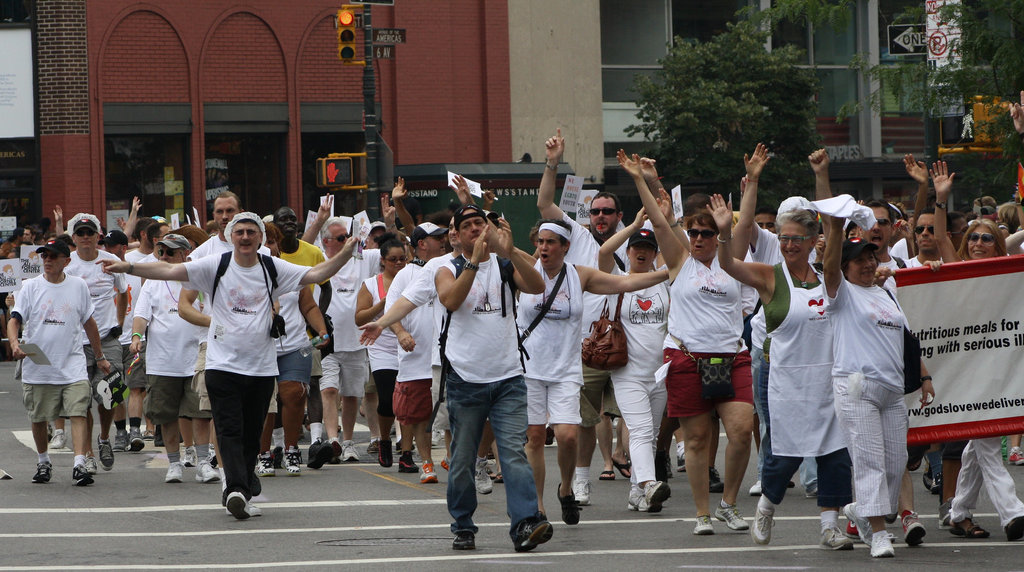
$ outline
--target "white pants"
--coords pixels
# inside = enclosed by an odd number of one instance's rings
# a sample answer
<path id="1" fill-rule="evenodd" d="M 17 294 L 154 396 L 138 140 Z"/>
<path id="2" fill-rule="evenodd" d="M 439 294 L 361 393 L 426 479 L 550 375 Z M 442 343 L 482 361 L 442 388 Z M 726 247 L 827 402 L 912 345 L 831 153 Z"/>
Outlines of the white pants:
<path id="1" fill-rule="evenodd" d="M 976 508 L 980 492 L 983 485 L 999 516 L 1001 526 L 1005 527 L 1013 518 L 1024 515 L 1024 503 L 1017 497 L 1014 480 L 1002 462 L 1000 437 L 970 440 L 962 452 L 962 465 L 956 484 L 956 493 L 951 503 L 950 516 L 952 522 L 959 522 L 967 518 L 973 518 L 972 511 Z"/>
<path id="2" fill-rule="evenodd" d="M 562 424 L 579 425 L 582 420 L 580 412 L 580 391 L 582 384 L 569 381 L 545 381 L 526 377 L 525 382 L 527 393 L 527 413 L 529 425 Z"/>
<path id="3" fill-rule="evenodd" d="M 847 438 L 848 449 L 853 463 L 854 481 L 858 515 L 863 518 L 896 514 L 901 481 L 907 462 L 906 438 L 908 427 L 907 410 L 902 393 L 868 380 L 862 382 L 863 387 L 859 398 L 855 399 L 847 394 L 847 377 L 834 377 L 833 382 L 836 412 Z"/>
<path id="4" fill-rule="evenodd" d="M 658 384 L 652 379 L 648 381 L 638 381 L 618 379 L 613 374 L 612 379 L 615 396 L 622 418 L 629 431 L 629 448 L 632 467 L 630 480 L 634 484 L 655 480 L 655 471 L 654 452 L 659 427 L 666 407 L 667 395 L 665 384 Z"/>

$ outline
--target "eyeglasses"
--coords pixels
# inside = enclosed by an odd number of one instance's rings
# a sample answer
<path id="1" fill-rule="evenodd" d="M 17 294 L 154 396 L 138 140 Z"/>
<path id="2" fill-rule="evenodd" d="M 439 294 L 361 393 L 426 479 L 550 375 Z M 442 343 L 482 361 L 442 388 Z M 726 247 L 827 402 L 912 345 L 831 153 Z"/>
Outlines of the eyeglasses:
<path id="1" fill-rule="evenodd" d="M 995 240 L 994 235 L 989 233 L 982 233 L 972 232 L 967 236 L 968 242 L 975 242 L 979 241 L 985 244 L 993 244 Z"/>
<path id="2" fill-rule="evenodd" d="M 919 235 L 923 233 L 927 230 L 928 233 L 933 234 L 935 233 L 935 227 L 931 225 L 920 225 L 915 227 L 914 232 Z"/>
<path id="3" fill-rule="evenodd" d="M 892 223 L 891 219 L 885 218 L 876 218 L 876 222 L 879 227 L 886 227 L 891 225 Z"/>
<path id="4" fill-rule="evenodd" d="M 406 262 L 406 258 L 404 257 L 387 257 L 383 259 L 387 262 L 394 264 L 402 263 Z"/>
<path id="5" fill-rule="evenodd" d="M 166 249 L 162 248 L 157 250 L 158 256 L 174 256 L 178 251 L 178 249 Z"/>
<path id="6" fill-rule="evenodd" d="M 810 236 L 804 235 L 780 235 L 779 238 L 780 243 L 791 243 L 798 246 L 802 244 Z"/>
<path id="7" fill-rule="evenodd" d="M 687 229 L 687 234 L 689 238 L 694 239 L 699 236 L 705 239 L 709 239 L 715 236 L 717 232 L 709 229 L 705 229 L 701 230 L 690 228 L 692 229 Z"/>
<path id="8" fill-rule="evenodd" d="M 769 230 L 773 230 L 777 227 L 776 226 L 775 222 L 758 222 L 757 224 L 760 228 Z"/>
<path id="9" fill-rule="evenodd" d="M 233 229 L 232 234 L 239 236 L 255 236 L 259 231 L 256 229 Z"/>
<path id="10" fill-rule="evenodd" d="M 325 240 L 333 240 L 339 242 L 344 242 L 347 240 L 348 236 L 344 234 L 336 236 L 327 236 L 322 239 Z"/>
<path id="11" fill-rule="evenodd" d="M 590 214 L 595 216 L 601 214 L 608 215 L 612 215 L 618 212 L 617 209 L 609 207 L 602 208 L 590 208 Z"/>
<path id="12" fill-rule="evenodd" d="M 54 252 L 44 251 L 39 254 L 41 258 L 45 260 L 48 259 L 56 259 L 60 257 L 61 255 Z"/>
<path id="13" fill-rule="evenodd" d="M 92 236 L 98 234 L 94 230 L 86 228 L 83 228 L 76 230 L 74 234 L 79 237 Z"/>

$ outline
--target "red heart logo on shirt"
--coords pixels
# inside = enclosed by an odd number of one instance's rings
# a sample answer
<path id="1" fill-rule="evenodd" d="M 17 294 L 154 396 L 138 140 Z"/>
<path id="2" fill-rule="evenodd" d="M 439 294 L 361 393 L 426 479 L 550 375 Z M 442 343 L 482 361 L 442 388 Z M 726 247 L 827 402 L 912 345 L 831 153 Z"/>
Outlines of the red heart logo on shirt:
<path id="1" fill-rule="evenodd" d="M 825 309 L 823 308 L 824 302 L 823 297 L 818 299 L 813 299 L 808 301 L 808 307 L 821 306 L 822 308 L 818 312 L 819 315 L 823 315 L 825 313 Z"/>
<path id="2" fill-rule="evenodd" d="M 637 303 L 641 310 L 645 312 L 651 308 L 653 304 L 653 300 L 638 300 Z"/>

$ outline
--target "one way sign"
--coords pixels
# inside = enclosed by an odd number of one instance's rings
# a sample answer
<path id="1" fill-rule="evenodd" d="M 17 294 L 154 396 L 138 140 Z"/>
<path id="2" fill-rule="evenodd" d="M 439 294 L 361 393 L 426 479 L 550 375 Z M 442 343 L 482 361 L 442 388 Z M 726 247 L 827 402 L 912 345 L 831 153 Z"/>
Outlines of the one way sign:
<path id="1" fill-rule="evenodd" d="M 913 24 L 896 24 L 888 26 L 888 37 L 889 53 L 891 56 L 924 55 L 927 51 L 927 43 L 925 29 L 925 25 Z"/>

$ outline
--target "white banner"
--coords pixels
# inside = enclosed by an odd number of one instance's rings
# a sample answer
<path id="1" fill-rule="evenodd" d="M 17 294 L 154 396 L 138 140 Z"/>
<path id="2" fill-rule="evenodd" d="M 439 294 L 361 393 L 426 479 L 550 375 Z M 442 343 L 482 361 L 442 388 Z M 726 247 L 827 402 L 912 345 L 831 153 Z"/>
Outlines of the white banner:
<path id="1" fill-rule="evenodd" d="M 0 124 L 0 138 L 22 138 L 35 136 L 34 123 L 33 63 L 32 50 L 32 31 L 26 27 L 13 29 L 0 29 L 0 44 L 3 54 L 0 58 L 0 117 L 4 117 Z"/>
<path id="2" fill-rule="evenodd" d="M 577 223 L 584 225 L 590 225 L 590 213 L 591 203 L 599 191 L 592 189 L 580 190 L 575 217 Z"/>
<path id="3" fill-rule="evenodd" d="M 566 175 L 564 184 L 558 207 L 565 213 L 573 213 L 577 211 L 577 206 L 580 192 L 584 183 L 584 179 L 582 176 Z"/>
<path id="4" fill-rule="evenodd" d="M 36 250 L 39 246 L 31 245 L 22 245 L 20 248 L 20 261 L 21 265 L 20 278 L 24 280 L 38 276 L 42 273 L 42 259 Z"/>

